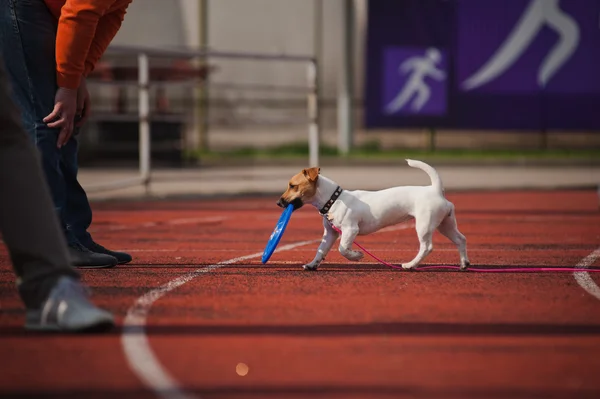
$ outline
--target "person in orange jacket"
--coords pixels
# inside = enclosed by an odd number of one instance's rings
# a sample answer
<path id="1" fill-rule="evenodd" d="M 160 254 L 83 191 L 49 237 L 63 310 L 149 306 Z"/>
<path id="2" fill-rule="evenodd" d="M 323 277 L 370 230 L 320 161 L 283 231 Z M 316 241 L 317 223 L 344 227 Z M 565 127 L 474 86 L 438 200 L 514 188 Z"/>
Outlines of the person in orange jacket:
<path id="1" fill-rule="evenodd" d="M 20 109 L 22 124 L 41 154 L 43 169 L 68 246 L 69 254 L 74 266 L 84 268 L 102 268 L 130 262 L 132 258 L 129 254 L 109 250 L 94 241 L 88 230 L 92 220 L 92 212 L 86 193 L 77 180 L 78 167 L 77 154 L 78 150 L 77 135 L 81 126 L 90 115 L 91 103 L 85 79 L 93 69 L 120 28 L 127 9 L 132 0 L 0 0 L 0 50 L 5 62 L 13 99 Z"/>

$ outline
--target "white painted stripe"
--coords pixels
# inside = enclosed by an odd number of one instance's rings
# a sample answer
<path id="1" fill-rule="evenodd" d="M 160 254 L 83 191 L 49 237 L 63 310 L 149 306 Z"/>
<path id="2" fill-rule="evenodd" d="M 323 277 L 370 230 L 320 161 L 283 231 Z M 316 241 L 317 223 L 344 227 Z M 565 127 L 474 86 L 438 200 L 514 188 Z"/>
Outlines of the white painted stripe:
<path id="1" fill-rule="evenodd" d="M 128 364 L 132 370 L 144 384 L 148 388 L 152 390 L 161 398 L 187 399 L 196 397 L 184 392 L 174 378 L 164 368 L 156 357 L 151 348 L 145 333 L 145 326 L 150 309 L 154 302 L 171 291 L 181 286 L 203 274 L 222 267 L 242 261 L 261 257 L 263 252 L 253 254 L 232 259 L 195 270 L 169 282 L 161 287 L 152 290 L 140 297 L 128 311 L 123 323 L 123 330 L 121 342 Z M 313 243 L 319 243 L 322 239 L 299 242 L 282 246 L 276 249 L 275 252 L 287 251 L 302 246 Z M 415 225 L 411 223 L 393 226 L 377 231 L 386 232 L 410 228 Z"/>
<path id="2" fill-rule="evenodd" d="M 128 363 L 132 370 L 148 388 L 154 391 L 158 396 L 164 398 L 185 399 L 196 398 L 181 389 L 178 383 L 161 364 L 153 352 L 148 341 L 145 331 L 145 327 L 150 309 L 153 303 L 171 291 L 183 285 L 201 275 L 222 267 L 228 265 L 262 256 L 262 252 L 232 259 L 195 270 L 169 282 L 161 287 L 150 291 L 138 299 L 128 311 L 124 321 L 121 343 Z M 600 288 L 596 285 L 587 272 L 575 272 L 574 276 L 578 283 L 590 294 L 600 299 Z M 577 264 L 577 267 L 590 267 L 600 255 L 600 247 Z M 279 248 L 274 252 L 286 251 L 312 243 L 317 243 L 321 240 L 311 240 L 286 245 Z M 414 226 L 404 224 L 380 230 L 380 232 L 406 229 Z"/>
<path id="3" fill-rule="evenodd" d="M 232 217 L 224 216 L 213 216 L 209 217 L 186 218 L 174 219 L 161 222 L 148 222 L 140 224 L 120 225 L 115 225 L 95 227 L 89 230 L 93 233 L 107 231 L 114 231 L 135 229 L 147 227 L 162 226 L 171 226 L 191 224 L 214 223 L 224 221 L 229 219 Z M 376 233 L 408 229 L 407 228 L 414 227 L 414 223 L 408 224 L 402 224 L 385 228 Z M 311 215 L 303 215 L 307 217 Z M 299 217 L 295 216 L 296 220 Z M 270 216 L 269 219 L 273 219 Z"/>
<path id="4" fill-rule="evenodd" d="M 575 272 L 574 277 L 578 284 L 586 291 L 591 295 L 595 297 L 600 300 L 600 288 L 593 280 L 588 272 L 583 271 L 581 272 Z M 592 265 L 600 256 L 600 248 L 598 248 L 579 262 L 576 267 L 582 268 L 586 268 Z"/>
<path id="5" fill-rule="evenodd" d="M 125 355 L 130 367 L 146 386 L 151 389 L 159 396 L 165 398 L 186 399 L 196 397 L 183 392 L 177 382 L 161 364 L 152 351 L 145 332 L 145 326 L 150 309 L 153 303 L 169 292 L 185 284 L 203 274 L 227 265 L 250 259 L 261 257 L 262 252 L 236 258 L 201 268 L 177 278 L 158 288 L 152 290 L 140 297 L 128 311 L 123 324 L 123 330 L 121 342 Z M 290 244 L 277 248 L 275 253 L 318 242 L 321 240 L 311 240 Z"/>
<path id="6" fill-rule="evenodd" d="M 140 224 L 120 225 L 112 225 L 104 227 L 105 226 L 89 229 L 93 233 L 105 231 L 115 231 L 135 229 L 152 227 L 157 226 L 170 226 L 177 225 L 196 224 L 211 223 L 220 222 L 229 219 L 229 217 L 223 216 L 214 216 L 210 217 L 185 218 L 169 220 L 162 222 L 148 222 Z"/>
<path id="7" fill-rule="evenodd" d="M 167 222 L 167 224 L 174 225 L 190 224 L 197 223 L 205 223 L 218 222 L 223 221 L 229 219 L 229 217 L 221 216 L 215 216 L 213 217 L 206 217 L 190 218 L 174 219 Z"/>

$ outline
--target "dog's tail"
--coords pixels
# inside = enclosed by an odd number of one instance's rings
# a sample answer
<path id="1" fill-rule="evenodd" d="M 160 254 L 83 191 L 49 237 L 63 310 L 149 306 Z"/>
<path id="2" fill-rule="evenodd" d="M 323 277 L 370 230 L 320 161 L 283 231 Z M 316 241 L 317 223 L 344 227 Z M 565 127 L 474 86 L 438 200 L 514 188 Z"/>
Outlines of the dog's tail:
<path id="1" fill-rule="evenodd" d="M 421 161 L 416 160 L 406 159 L 409 166 L 420 169 L 427 173 L 431 180 L 432 186 L 438 191 L 440 195 L 444 195 L 444 190 L 441 179 L 435 169 L 429 165 Z"/>

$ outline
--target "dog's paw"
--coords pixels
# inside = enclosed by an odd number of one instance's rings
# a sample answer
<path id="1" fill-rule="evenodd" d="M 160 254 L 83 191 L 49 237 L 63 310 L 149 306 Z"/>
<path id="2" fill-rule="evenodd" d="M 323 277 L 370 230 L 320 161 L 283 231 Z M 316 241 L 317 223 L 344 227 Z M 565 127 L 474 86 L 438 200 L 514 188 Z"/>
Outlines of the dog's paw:
<path id="1" fill-rule="evenodd" d="M 468 261 L 466 261 L 461 264 L 460 269 L 462 271 L 466 271 L 470 265 L 470 262 Z"/>
<path id="2" fill-rule="evenodd" d="M 348 260 L 355 261 L 360 261 L 364 256 L 364 254 L 362 252 L 358 251 L 349 251 L 344 255 Z"/>
<path id="3" fill-rule="evenodd" d="M 404 270 L 413 270 L 413 267 L 415 266 L 408 264 L 403 264 L 401 265 Z"/>
<path id="4" fill-rule="evenodd" d="M 303 265 L 303 269 L 307 271 L 316 271 L 319 265 L 318 264 L 310 263 L 308 264 Z"/>

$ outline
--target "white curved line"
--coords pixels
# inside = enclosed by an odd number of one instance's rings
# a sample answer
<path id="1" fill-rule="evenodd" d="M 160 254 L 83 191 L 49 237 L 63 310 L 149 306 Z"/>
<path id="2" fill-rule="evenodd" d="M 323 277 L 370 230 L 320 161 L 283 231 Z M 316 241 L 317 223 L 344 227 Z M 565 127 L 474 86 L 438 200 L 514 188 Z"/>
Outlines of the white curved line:
<path id="1" fill-rule="evenodd" d="M 133 306 L 129 308 L 123 323 L 121 342 L 126 359 L 131 369 L 138 377 L 144 385 L 160 397 L 172 399 L 192 399 L 198 397 L 187 393 L 180 387 L 178 383 L 161 364 L 150 347 L 145 331 L 145 327 L 151 306 L 164 295 L 203 274 L 227 265 L 250 259 L 261 257 L 263 253 L 255 253 L 250 255 L 240 257 L 204 267 L 183 275 L 158 288 L 151 290 L 136 300 Z M 301 246 L 320 242 L 320 240 L 309 240 L 286 245 L 277 248 L 275 252 L 290 250 Z M 401 230 L 414 227 L 414 223 L 408 223 L 388 227 L 380 230 L 377 233 Z"/>
<path id="2" fill-rule="evenodd" d="M 162 365 L 153 352 L 146 336 L 145 329 L 148 314 L 153 303 L 171 291 L 185 284 L 203 274 L 227 265 L 262 256 L 262 252 L 232 259 L 198 269 L 175 279 L 158 288 L 151 290 L 139 298 L 128 311 L 124 320 L 121 341 L 126 359 L 131 369 L 140 379 L 144 385 L 160 397 L 172 399 L 190 399 L 198 397 L 186 393 Z M 285 251 L 320 241 L 318 240 L 309 240 L 286 245 L 279 248 L 275 252 Z"/>
<path id="3" fill-rule="evenodd" d="M 575 272 L 574 277 L 577 282 L 586 292 L 600 300 L 600 288 L 593 280 L 588 272 L 583 271 L 581 272 Z M 586 268 L 592 265 L 600 256 L 600 248 L 598 248 L 579 262 L 575 267 Z"/>

